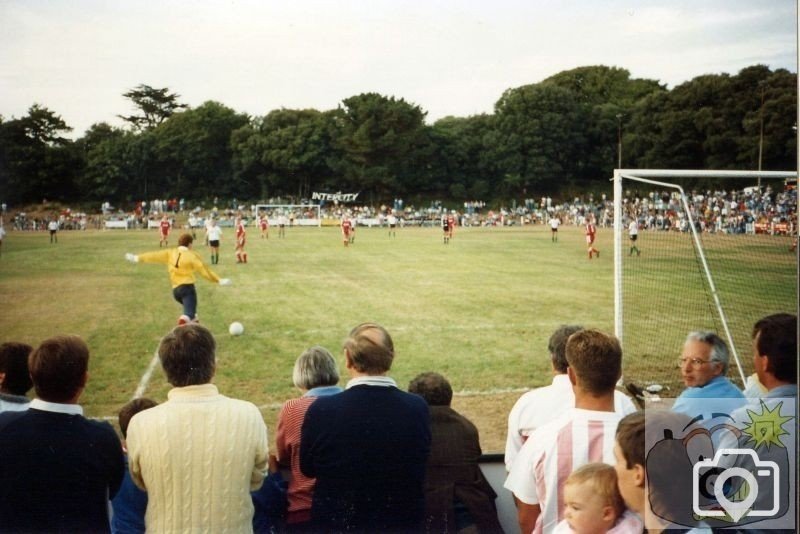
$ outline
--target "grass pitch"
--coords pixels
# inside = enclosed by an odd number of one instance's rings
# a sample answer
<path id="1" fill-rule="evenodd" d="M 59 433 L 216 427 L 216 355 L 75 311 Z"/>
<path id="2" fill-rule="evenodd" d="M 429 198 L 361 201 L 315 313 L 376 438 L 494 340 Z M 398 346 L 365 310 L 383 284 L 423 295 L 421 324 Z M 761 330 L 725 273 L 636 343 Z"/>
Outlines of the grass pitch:
<path id="1" fill-rule="evenodd" d="M 557 325 L 570 322 L 613 332 L 612 230 L 598 230 L 599 259 L 587 260 L 582 229 L 561 227 L 558 244 L 551 242 L 549 229 L 541 226 L 503 228 L 460 228 L 449 245 L 443 245 L 439 228 L 403 228 L 391 239 L 386 229 L 358 228 L 354 245 L 344 248 L 338 228 L 290 228 L 282 240 L 273 228 L 268 239 L 260 239 L 256 228 L 248 229 L 248 265 L 234 263 L 232 229 L 223 236 L 220 264 L 213 269 L 234 283 L 223 288 L 201 279 L 197 282 L 200 321 L 215 334 L 218 344 L 218 369 L 215 381 L 224 395 L 247 399 L 260 406 L 272 435 L 280 403 L 299 394 L 291 384 L 292 363 L 305 348 L 319 343 L 339 358 L 343 384 L 346 380 L 340 346 L 349 329 L 361 322 L 374 321 L 384 325 L 393 336 L 397 355 L 391 374 L 403 389 L 417 373 L 434 370 L 446 375 L 456 392 L 454 407 L 478 424 L 484 452 L 502 452 L 508 411 L 524 389 L 547 384 L 551 378 L 546 344 Z M 47 233 L 11 232 L 4 241 L 0 266 L 0 341 L 23 341 L 35 346 L 48 336 L 72 332 L 85 338 L 92 352 L 89 383 L 81 401 L 88 416 L 111 418 L 133 395 L 152 360 L 160 338 L 175 325 L 181 307 L 173 301 L 165 266 L 126 263 L 122 255 L 157 249 L 159 240 L 155 230 L 59 232 L 59 243 L 50 245 Z M 169 387 L 158 365 L 143 394 L 161 402 Z M 232 338 L 226 329 L 233 320 L 243 322 L 245 335 Z M 626 362 L 625 375 L 643 382 L 635 362 Z M 200 235 L 196 248 L 209 264 L 209 255 Z M 172 232 L 171 244 L 176 243 L 179 232 Z M 664 360 L 671 363 L 677 355 L 669 354 Z"/>

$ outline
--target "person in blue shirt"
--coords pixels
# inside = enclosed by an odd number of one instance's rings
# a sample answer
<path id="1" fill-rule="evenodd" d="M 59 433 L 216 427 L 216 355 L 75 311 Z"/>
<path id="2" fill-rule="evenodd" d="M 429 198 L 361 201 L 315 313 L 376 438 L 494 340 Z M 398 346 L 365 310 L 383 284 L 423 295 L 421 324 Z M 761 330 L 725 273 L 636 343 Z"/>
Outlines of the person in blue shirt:
<path id="1" fill-rule="evenodd" d="M 157 402 L 147 398 L 136 398 L 122 407 L 118 415 L 119 426 L 123 437 L 122 446 L 125 453 L 125 474 L 119 491 L 112 501 L 113 513 L 111 523 L 111 534 L 136 534 L 145 532 L 145 523 L 144 518 L 147 506 L 147 493 L 136 487 L 131 478 L 128 468 L 127 450 L 125 443 L 128 425 L 132 417 L 141 411 L 157 406 Z"/>
<path id="2" fill-rule="evenodd" d="M 743 392 L 726 377 L 729 365 L 729 351 L 724 341 L 713 332 L 695 331 L 687 336 L 678 364 L 686 389 L 678 396 L 671 410 L 694 415 L 709 411 L 709 402 L 715 399 L 744 399 Z M 736 402 L 724 401 L 726 409 L 736 405 Z"/>

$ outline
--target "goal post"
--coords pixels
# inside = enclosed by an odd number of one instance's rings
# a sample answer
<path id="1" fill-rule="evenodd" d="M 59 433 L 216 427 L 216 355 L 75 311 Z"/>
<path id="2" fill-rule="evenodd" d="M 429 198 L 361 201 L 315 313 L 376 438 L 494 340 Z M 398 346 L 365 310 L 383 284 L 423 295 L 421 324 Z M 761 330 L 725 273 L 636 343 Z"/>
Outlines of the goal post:
<path id="1" fill-rule="evenodd" d="M 786 191 L 784 185 L 788 179 L 796 179 L 797 172 L 768 171 L 663 170 L 615 169 L 614 174 L 614 316 L 615 334 L 623 345 L 627 369 L 634 369 L 643 376 L 634 377 L 636 381 L 676 385 L 679 389 L 674 362 L 679 355 L 685 337 L 691 330 L 713 330 L 725 340 L 730 350 L 732 375 L 744 385 L 751 363 L 742 356 L 749 353 L 749 334 L 754 322 L 766 314 L 796 309 L 797 281 L 796 277 L 797 259 L 788 249 L 796 229 L 796 191 Z M 641 240 L 625 254 L 624 243 L 629 239 L 628 226 L 633 217 L 639 222 Z M 713 193 L 705 184 L 717 184 Z"/>
<path id="2" fill-rule="evenodd" d="M 285 217 L 286 223 L 296 226 L 314 226 L 318 227 L 322 225 L 321 209 L 319 204 L 257 204 L 252 207 L 252 216 L 256 220 L 263 215 L 266 215 L 270 226 L 278 225 L 280 221 L 280 217 Z"/>

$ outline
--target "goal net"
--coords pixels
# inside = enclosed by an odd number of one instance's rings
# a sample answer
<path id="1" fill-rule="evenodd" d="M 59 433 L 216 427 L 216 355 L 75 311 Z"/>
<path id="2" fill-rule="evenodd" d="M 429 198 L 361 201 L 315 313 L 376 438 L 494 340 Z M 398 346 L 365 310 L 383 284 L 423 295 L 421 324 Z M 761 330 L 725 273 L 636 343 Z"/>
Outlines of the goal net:
<path id="1" fill-rule="evenodd" d="M 626 380 L 642 385 L 658 384 L 667 387 L 662 396 L 677 396 L 683 388 L 677 365 L 687 333 L 698 330 L 713 331 L 726 341 L 730 350 L 729 378 L 741 386 L 752 372 L 751 331 L 755 322 L 762 317 L 776 312 L 794 312 L 797 306 L 797 253 L 790 250 L 797 233 L 796 172 L 653 170 L 622 170 L 614 173 L 615 283 L 615 333 L 623 345 Z M 638 238 L 634 242 L 630 236 L 630 222 L 638 222 Z"/>
<path id="2" fill-rule="evenodd" d="M 316 204 L 257 204 L 253 206 L 253 216 L 256 221 L 262 216 L 266 216 L 271 227 L 280 224 L 283 220 L 283 224 L 294 226 L 321 226 L 322 222 L 320 206 Z"/>

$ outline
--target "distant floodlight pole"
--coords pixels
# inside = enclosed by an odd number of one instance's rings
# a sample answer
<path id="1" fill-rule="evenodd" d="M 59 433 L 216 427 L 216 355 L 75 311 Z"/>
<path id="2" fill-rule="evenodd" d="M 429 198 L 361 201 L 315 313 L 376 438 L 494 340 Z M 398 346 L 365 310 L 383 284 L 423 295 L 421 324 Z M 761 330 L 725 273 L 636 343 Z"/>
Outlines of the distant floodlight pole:
<path id="1" fill-rule="evenodd" d="M 618 113 L 616 116 L 618 123 L 618 164 L 617 168 L 620 169 L 622 168 L 622 151 L 621 128 L 621 120 L 624 114 Z"/>
<path id="2" fill-rule="evenodd" d="M 761 100 L 759 113 L 760 127 L 758 161 L 758 170 L 760 174 L 762 170 L 763 140 L 764 126 L 763 112 L 765 92 L 765 84 L 763 80 L 759 83 L 761 90 Z M 761 175 L 759 174 L 757 182 L 758 191 L 761 192 Z"/>

